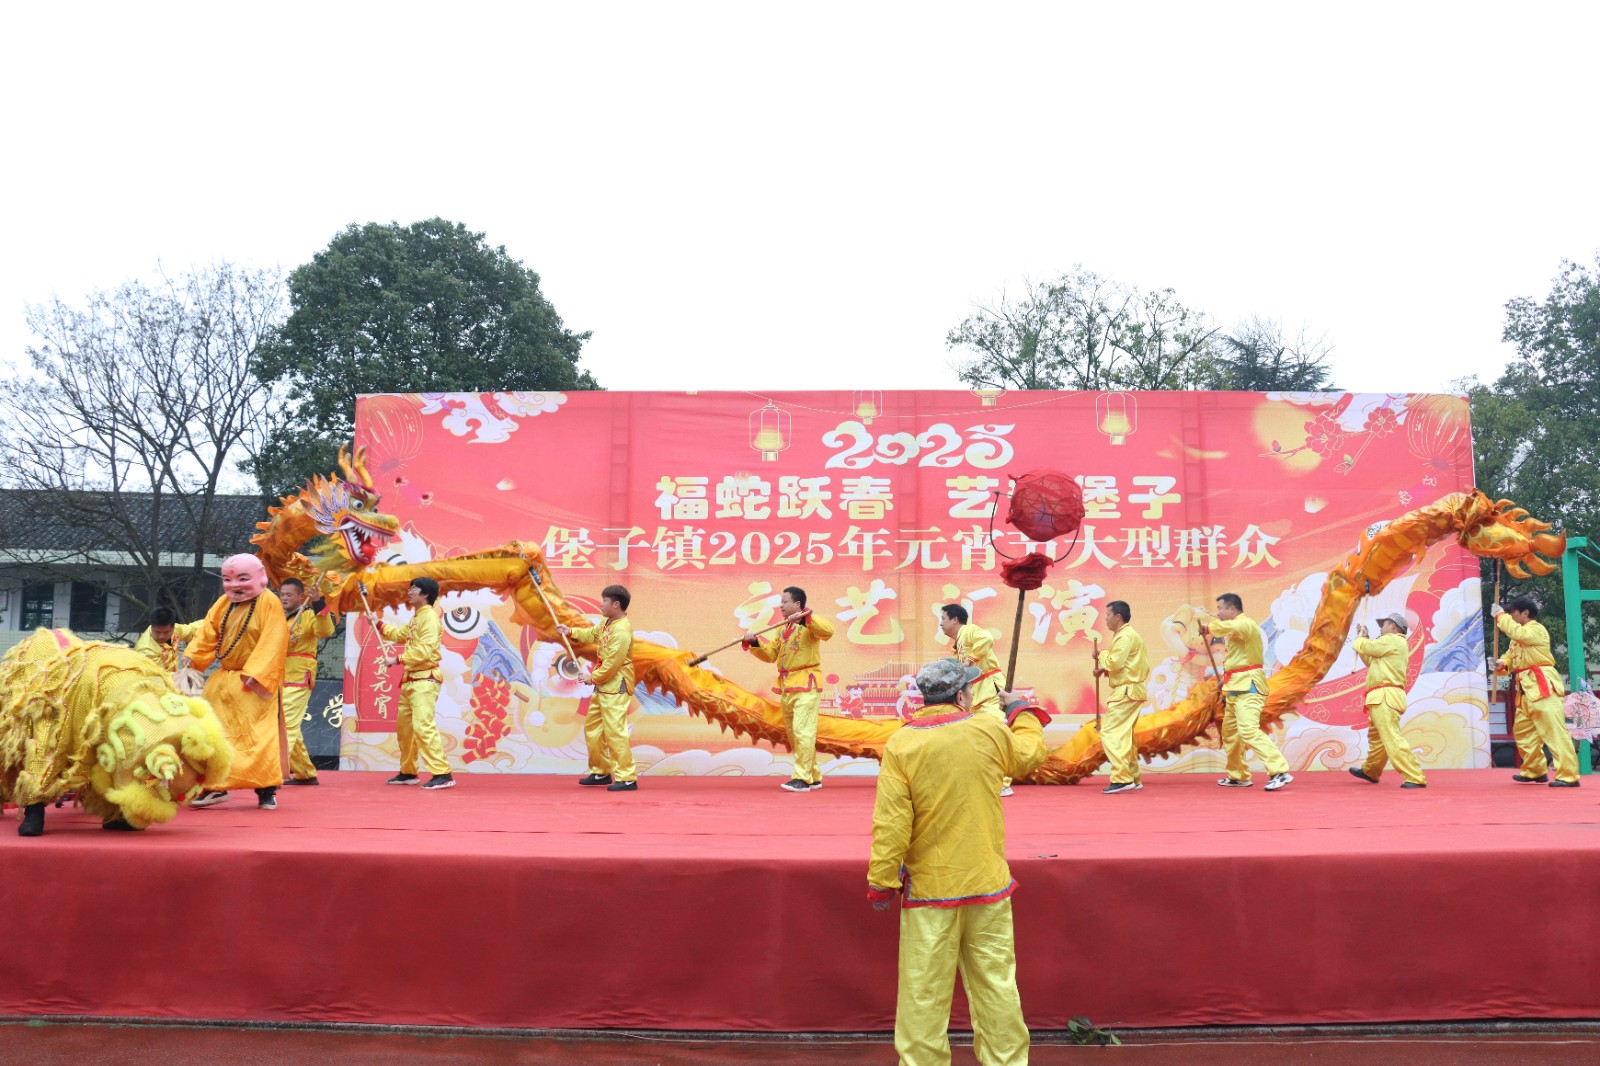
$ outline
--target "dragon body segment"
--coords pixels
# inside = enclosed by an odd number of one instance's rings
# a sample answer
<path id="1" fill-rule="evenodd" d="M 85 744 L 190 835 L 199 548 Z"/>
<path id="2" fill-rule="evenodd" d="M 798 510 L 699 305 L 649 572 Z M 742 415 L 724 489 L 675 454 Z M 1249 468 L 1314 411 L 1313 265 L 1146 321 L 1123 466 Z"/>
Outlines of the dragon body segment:
<path id="1" fill-rule="evenodd" d="M 398 533 L 398 520 L 377 510 L 378 500 L 359 448 L 352 457 L 341 452 L 342 479 L 314 478 L 303 493 L 283 498 L 253 540 L 273 580 L 299 576 L 340 614 L 402 604 L 413 577 L 437 579 L 442 593 L 490 589 L 515 605 L 514 621 L 532 628 L 543 641 L 556 641 L 556 624 L 583 627 L 590 620 L 565 600 L 537 544 L 513 541 L 499 548 L 414 564 L 390 565 L 374 561 L 380 548 Z M 1406 571 L 1433 545 L 1451 536 L 1477 556 L 1502 560 L 1515 576 L 1549 572 L 1554 565 L 1539 556 L 1559 556 L 1566 541 L 1504 499 L 1494 503 L 1479 492 L 1451 494 L 1362 536 L 1359 547 L 1328 576 L 1304 647 L 1270 678 L 1271 693 L 1262 722 L 1279 721 L 1327 672 L 1343 647 L 1358 603 Z M 638 684 L 670 695 L 694 715 L 752 741 L 788 746 L 779 705 L 689 661 L 689 652 L 637 639 L 632 648 Z M 1210 677 L 1194 684 L 1179 703 L 1141 715 L 1135 729 L 1137 749 L 1144 757 L 1174 752 L 1192 744 L 1219 715 L 1216 681 Z M 816 749 L 831 756 L 878 757 L 900 721 L 872 721 L 821 714 Z M 1027 779 L 1033 783 L 1070 784 L 1094 772 L 1105 761 L 1098 729 L 1087 723 Z M 596 646 L 579 644 L 577 654 L 593 660 Z"/>

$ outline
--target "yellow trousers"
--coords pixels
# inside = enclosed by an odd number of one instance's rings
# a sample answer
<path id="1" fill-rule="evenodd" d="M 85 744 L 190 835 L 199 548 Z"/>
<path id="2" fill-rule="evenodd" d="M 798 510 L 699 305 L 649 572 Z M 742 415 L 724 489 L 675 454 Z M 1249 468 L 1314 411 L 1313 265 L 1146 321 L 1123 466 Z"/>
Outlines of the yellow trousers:
<path id="1" fill-rule="evenodd" d="M 1031 1041 L 1023 1016 L 1017 983 L 1011 901 L 946 908 L 930 907 L 901 909 L 895 1046 L 902 1066 L 949 1066 L 951 1059 L 948 1032 L 955 973 L 959 971 L 970 1007 L 976 1059 L 985 1066 L 1026 1066 Z"/>
<path id="2" fill-rule="evenodd" d="M 1426 785 L 1426 779 L 1411 747 L 1400 731 L 1399 726 L 1402 710 L 1382 704 L 1371 704 L 1366 707 L 1369 718 L 1368 744 L 1370 751 L 1363 767 L 1364 774 L 1375 780 L 1379 779 L 1386 765 L 1392 764 L 1407 782 Z"/>
<path id="3" fill-rule="evenodd" d="M 819 784 L 823 778 L 816 766 L 815 748 L 820 702 L 820 692 L 814 690 L 796 693 L 782 693 L 781 706 L 785 728 L 789 736 L 794 765 L 793 778 L 808 784 Z"/>
<path id="4" fill-rule="evenodd" d="M 309 755 L 302 733 L 302 724 L 307 714 L 312 688 L 308 686 L 299 687 L 286 685 L 282 691 L 282 703 L 289 749 L 291 771 L 295 777 L 303 779 L 316 778 L 317 770 Z"/>
<path id="5" fill-rule="evenodd" d="M 1141 772 L 1134 740 L 1134 726 L 1143 701 L 1131 700 L 1110 701 L 1102 719 L 1101 736 L 1104 752 L 1111 765 L 1111 784 L 1140 783 Z"/>
<path id="6" fill-rule="evenodd" d="M 630 782 L 637 780 L 637 769 L 627 737 L 626 715 L 631 703 L 631 696 L 627 692 L 605 693 L 597 692 L 593 695 L 585 720 L 584 731 L 589 759 L 589 774 L 599 776 L 612 776 L 616 782 Z"/>
<path id="7" fill-rule="evenodd" d="M 1575 746 L 1566 728 L 1562 698 L 1555 696 L 1528 702 L 1518 692 L 1518 707 L 1513 732 L 1522 760 L 1519 773 L 1527 777 L 1540 777 L 1548 772 L 1548 761 L 1543 749 L 1547 746 L 1554 757 L 1557 781 L 1579 781 L 1579 769 Z"/>
<path id="8" fill-rule="evenodd" d="M 1265 735 L 1260 726 L 1260 718 L 1265 705 L 1264 693 L 1251 691 L 1242 693 L 1225 693 L 1226 703 L 1222 727 L 1222 736 L 1227 759 L 1227 776 L 1238 781 L 1251 781 L 1252 774 L 1246 763 L 1245 750 L 1253 751 L 1261 760 L 1269 774 L 1287 773 L 1289 769 L 1287 762 L 1272 740 Z"/>
<path id="9" fill-rule="evenodd" d="M 442 738 L 435 724 L 435 706 L 441 686 L 439 682 L 431 680 L 408 681 L 402 685 L 397 727 L 400 756 L 400 773 L 416 775 L 419 752 L 422 762 L 431 773 L 437 775 L 451 773 L 450 766 L 444 755 Z"/>

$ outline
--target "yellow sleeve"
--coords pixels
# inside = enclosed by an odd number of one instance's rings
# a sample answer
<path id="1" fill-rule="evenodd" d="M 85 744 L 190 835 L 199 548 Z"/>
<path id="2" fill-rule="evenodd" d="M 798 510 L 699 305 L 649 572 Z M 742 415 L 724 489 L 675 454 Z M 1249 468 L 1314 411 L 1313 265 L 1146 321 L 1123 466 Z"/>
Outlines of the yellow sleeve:
<path id="1" fill-rule="evenodd" d="M 1221 636 L 1225 638 L 1241 635 L 1242 627 L 1237 619 L 1231 620 L 1223 620 L 1209 617 L 1205 624 L 1213 636 Z"/>
<path id="2" fill-rule="evenodd" d="M 313 635 L 319 639 L 325 639 L 333 636 L 335 629 L 335 623 L 331 614 L 325 611 L 314 615 L 311 623 Z"/>
<path id="3" fill-rule="evenodd" d="M 586 627 L 572 628 L 569 633 L 569 638 L 578 643 L 591 643 L 596 640 L 600 629 L 599 625 Z"/>
<path id="4" fill-rule="evenodd" d="M 203 620 L 194 624 L 184 655 L 195 669 L 203 672 L 215 661 L 218 619 L 225 608 L 226 600 L 221 598 L 213 606 Z"/>
<path id="5" fill-rule="evenodd" d="M 1528 646 L 1543 646 L 1546 642 L 1538 639 L 1533 627 L 1538 623 L 1531 622 L 1525 625 L 1519 625 L 1511 617 L 1509 612 L 1503 612 L 1494 619 L 1496 627 L 1508 637 L 1512 642 Z"/>
<path id="6" fill-rule="evenodd" d="M 1132 640 L 1113 638 L 1110 646 L 1101 655 L 1100 666 L 1109 673 L 1115 673 L 1125 668 L 1131 658 Z"/>
<path id="7" fill-rule="evenodd" d="M 835 632 L 835 627 L 832 622 L 814 614 L 806 616 L 805 624 L 807 629 L 820 640 L 825 641 L 831 639 Z"/>
<path id="8" fill-rule="evenodd" d="M 972 624 L 971 628 L 975 631 L 970 640 L 966 654 L 974 664 L 981 662 L 993 653 L 993 638 L 989 632 L 981 627 Z"/>
<path id="9" fill-rule="evenodd" d="M 392 643 L 401 643 L 408 642 L 412 635 L 412 622 L 400 625 L 390 623 L 380 622 L 379 631 L 386 640 Z"/>
<path id="10" fill-rule="evenodd" d="M 268 601 L 260 604 L 252 624 L 256 631 L 254 648 L 240 672 L 244 676 L 252 679 L 270 692 L 276 692 L 281 688 L 284 677 L 289 641 L 287 619 L 274 594 L 263 591 L 261 598 Z"/>
<path id="11" fill-rule="evenodd" d="M 442 631 L 437 610 L 419 610 L 407 629 L 406 647 L 400 658 L 400 663 L 410 670 L 422 671 L 435 669 L 439 662 Z"/>
<path id="12" fill-rule="evenodd" d="M 759 642 L 756 646 L 746 646 L 747 651 L 759 660 L 770 663 L 775 662 L 778 652 L 778 646 L 776 642 L 770 642 L 761 638 L 757 638 Z"/>
<path id="13" fill-rule="evenodd" d="M 604 684 L 616 677 L 628 662 L 631 655 L 632 634 L 630 626 L 624 628 L 614 624 L 606 644 L 599 651 L 600 661 L 591 672 L 591 682 L 597 686 Z"/>
<path id="14" fill-rule="evenodd" d="M 1373 659 L 1381 655 L 1382 649 L 1377 646 L 1377 642 L 1365 637 L 1358 637 L 1352 642 L 1352 647 L 1356 655 L 1369 666 Z"/>
<path id="15" fill-rule="evenodd" d="M 161 660 L 160 648 L 153 637 L 151 629 L 147 628 L 136 641 L 133 650 L 147 659 L 159 664 Z"/>
<path id="16" fill-rule="evenodd" d="M 909 784 L 895 754 L 886 748 L 879 771 L 873 817 L 872 840 L 867 881 L 870 887 L 889 889 L 902 887 L 900 871 L 911 842 L 913 811 Z"/>
<path id="17" fill-rule="evenodd" d="M 1011 744 L 1010 749 L 1011 770 L 1009 775 L 1015 779 L 1024 778 L 1040 766 L 1048 756 L 1049 750 L 1044 739 L 1042 723 L 1035 715 L 1024 709 L 1016 714 L 1010 727 Z"/>
<path id="18" fill-rule="evenodd" d="M 188 643 L 200 629 L 203 623 L 177 623 L 174 627 L 174 643 Z"/>

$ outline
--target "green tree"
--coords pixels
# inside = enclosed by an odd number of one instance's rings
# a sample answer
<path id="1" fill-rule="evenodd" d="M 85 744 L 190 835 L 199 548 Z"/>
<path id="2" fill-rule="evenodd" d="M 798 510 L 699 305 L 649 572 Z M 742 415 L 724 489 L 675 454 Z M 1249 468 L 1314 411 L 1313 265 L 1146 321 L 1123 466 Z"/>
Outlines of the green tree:
<path id="1" fill-rule="evenodd" d="M 1230 391 L 1326 391 L 1336 388 L 1331 382 L 1330 348 L 1323 337 L 1311 337 L 1303 330 L 1298 337 L 1288 338 L 1281 322 L 1253 317 L 1219 339 L 1218 351 L 1203 375 L 1203 388 Z"/>
<path id="2" fill-rule="evenodd" d="M 1207 363 L 1217 350 L 1217 331 L 1204 314 L 1182 305 L 1171 288 L 1144 292 L 1078 267 L 1054 281 L 1029 285 L 1021 297 L 978 308 L 947 335 L 947 348 L 966 352 L 953 363 L 960 379 L 972 386 L 1017 389 L 1177 389 L 1197 387 L 1206 380 Z"/>
<path id="3" fill-rule="evenodd" d="M 1488 495 L 1510 497 L 1537 517 L 1573 535 L 1600 536 L 1600 442 L 1593 430 L 1594 413 L 1600 410 L 1600 256 L 1594 268 L 1565 260 L 1549 294 L 1543 301 L 1521 296 L 1508 302 L 1503 339 L 1515 347 L 1517 355 L 1495 382 L 1463 381 L 1472 406 L 1477 482 Z M 1545 606 L 1542 618 L 1558 646 L 1567 641 L 1560 571 L 1546 577 L 1503 585 L 1502 595 L 1531 594 Z M 1590 611 L 1584 621 L 1586 648 L 1594 649 L 1600 640 L 1600 617 Z M 1492 596 L 1494 566 L 1485 565 L 1485 597 Z M 1593 588 L 1595 574 L 1585 578 Z"/>
<path id="4" fill-rule="evenodd" d="M 288 277 L 292 313 L 264 352 L 259 371 L 265 380 L 285 385 L 286 402 L 252 468 L 263 489 L 275 495 L 293 491 L 311 474 L 333 469 L 338 447 L 352 439 L 355 396 L 366 393 L 581 390 L 599 387 L 588 371 L 578 368 L 581 347 L 591 334 L 571 332 L 540 290 L 538 275 L 460 224 L 434 218 L 407 226 L 375 223 L 345 228 L 326 248 Z"/>

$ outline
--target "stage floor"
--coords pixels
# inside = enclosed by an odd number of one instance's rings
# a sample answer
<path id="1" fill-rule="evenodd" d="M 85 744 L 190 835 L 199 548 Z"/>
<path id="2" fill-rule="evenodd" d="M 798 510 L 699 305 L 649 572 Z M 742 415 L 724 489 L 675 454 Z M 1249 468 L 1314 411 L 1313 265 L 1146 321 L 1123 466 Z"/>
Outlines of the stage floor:
<path id="1" fill-rule="evenodd" d="M 282 789 L 277 812 L 258 811 L 249 792 L 140 835 L 106 833 L 79 812 L 50 811 L 45 837 L 27 841 L 0 831 L 0 1016 L 66 1015 L 488 1027 L 861 1032 L 892 1027 L 897 919 L 864 903 L 873 781 L 835 777 L 817 794 L 786 794 L 776 778 L 644 778 L 636 794 L 580 789 L 572 778 L 459 775 L 455 790 L 385 787 L 382 774 L 324 772 L 320 788 Z M 1341 773 L 1303 774 L 1285 791 L 1221 790 L 1208 775 L 1149 775 L 1144 792 L 1103 797 L 1099 776 L 1076 787 L 1020 787 L 1007 804 L 1022 996 L 1030 1025 L 1057 1030 L 1078 1013 L 1110 1027 L 1600 1017 L 1600 923 L 1592 897 L 1600 878 L 1600 786 L 1571 791 L 1513 784 L 1500 769 L 1432 773 L 1427 791 L 1368 785 Z"/>

